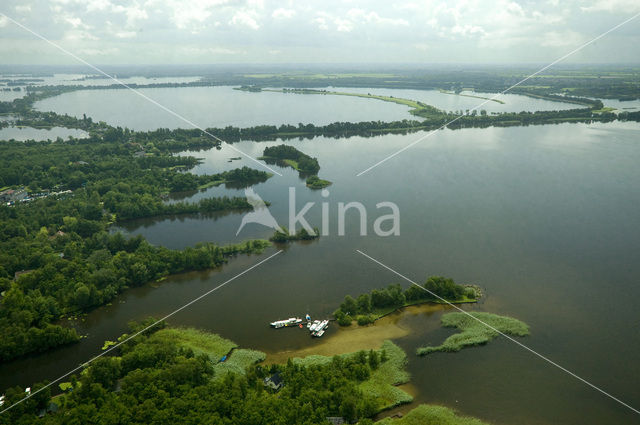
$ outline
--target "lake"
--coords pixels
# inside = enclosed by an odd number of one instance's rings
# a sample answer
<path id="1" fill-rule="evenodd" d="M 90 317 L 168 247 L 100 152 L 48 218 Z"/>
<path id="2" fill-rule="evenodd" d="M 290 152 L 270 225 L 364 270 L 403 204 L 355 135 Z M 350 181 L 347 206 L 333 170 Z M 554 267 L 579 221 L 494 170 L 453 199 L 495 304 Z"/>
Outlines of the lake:
<path id="1" fill-rule="evenodd" d="M 321 138 L 286 142 L 319 159 L 321 177 L 333 181 L 328 198 L 307 188 L 292 168 L 278 169 L 282 174 L 254 187 L 255 192 L 271 204 L 270 210 L 280 224 L 286 224 L 289 187 L 295 187 L 298 212 L 307 201 L 316 203 L 305 216 L 311 225 L 321 226 L 321 202 L 328 202 L 330 235 L 313 242 L 289 244 L 281 254 L 171 318 L 170 324 L 201 327 L 229 338 L 243 346 L 271 352 L 322 343 L 295 329 L 271 330 L 269 321 L 309 313 L 315 317 L 328 316 L 347 294 L 355 295 L 396 282 L 409 285 L 356 252 L 356 248 L 421 283 L 430 275 L 450 276 L 460 283 L 474 283 L 483 287 L 486 295 L 480 304 L 464 308 L 510 315 L 531 325 L 531 334 L 523 343 L 633 406 L 640 406 L 640 337 L 636 301 L 640 295 L 640 215 L 638 123 L 576 124 L 441 131 L 359 178 L 356 174 L 425 133 L 341 139 Z M 416 401 L 442 404 L 497 424 L 571 424 L 638 423 L 634 413 L 503 338 L 456 353 L 438 353 L 422 358 L 413 355 L 417 346 L 437 344 L 451 333 L 438 327 L 440 313 L 432 311 L 402 319 L 412 333 L 395 341 L 407 351 Z M 75 324 L 86 337 L 81 343 L 0 366 L 3 386 L 52 379 L 100 352 L 101 343 L 126 331 L 127 321 L 166 314 L 276 252 L 272 247 L 260 256 L 240 256 L 219 270 L 182 274 L 156 284 L 129 290 L 109 306 L 96 310 Z M 231 242 L 270 235 L 272 230 L 250 223 L 235 237 L 243 214 L 233 213 L 204 218 L 191 216 L 130 222 L 120 226 L 130 234 L 143 234 L 152 243 L 179 249 L 203 241 Z M 376 210 L 376 202 L 395 201 L 401 212 L 401 235 L 396 237 L 377 237 L 371 232 L 373 220 L 389 210 Z M 246 160 L 227 162 L 238 153 L 226 146 L 222 149 L 190 153 L 204 159 L 194 172 L 211 173 L 254 163 Z M 359 219 L 353 210 L 346 215 L 346 236 L 337 236 L 337 202 L 359 201 L 367 208 L 369 236 L 358 236 Z M 256 143 L 242 142 L 233 146 L 257 157 L 265 148 L 280 141 Z M 243 195 L 243 191 L 220 186 L 190 196 L 190 200 L 212 195 Z"/>
<path id="2" fill-rule="evenodd" d="M 505 103 L 487 100 L 495 96 L 495 93 L 487 93 L 468 91 L 463 91 L 459 95 L 447 93 L 435 90 L 394 89 L 376 88 L 331 87 L 326 90 L 359 93 L 368 93 L 410 99 L 420 101 L 437 108 L 449 112 L 464 111 L 477 108 L 478 112 L 483 109 L 489 112 L 511 112 L 576 109 L 584 106 L 570 103 L 559 102 L 508 93 L 499 95 L 495 99 Z"/>
<path id="3" fill-rule="evenodd" d="M 63 127 L 39 128 L 10 126 L 8 127 L 0 128 L 0 140 L 12 140 L 21 141 L 32 140 L 41 141 L 50 140 L 54 141 L 58 138 L 67 139 L 70 137 L 79 138 L 84 138 L 88 137 L 88 133 L 83 130 Z"/>
<path id="4" fill-rule="evenodd" d="M 247 127 L 264 124 L 271 125 L 307 123 L 322 125 L 338 121 L 359 121 L 412 119 L 407 106 L 386 102 L 354 97 L 289 94 L 270 92 L 255 93 L 236 90 L 229 86 L 213 87 L 159 88 L 139 89 L 144 95 L 169 108 L 203 128 L 232 126 Z M 42 111 L 53 111 L 81 117 L 84 113 L 94 119 L 137 130 L 150 130 L 158 128 L 192 128 L 189 124 L 161 109 L 135 93 L 126 89 L 76 91 L 67 93 L 37 102 L 35 108 Z"/>
<path id="5" fill-rule="evenodd" d="M 406 106 L 372 99 L 345 96 L 268 92 L 248 92 L 236 90 L 229 86 L 213 87 L 162 88 L 140 89 L 140 92 L 192 121 L 201 127 L 223 127 L 227 126 L 246 127 L 265 124 L 273 125 L 307 123 L 322 125 L 338 121 L 389 121 L 415 118 Z M 188 124 L 158 107 L 131 91 L 120 89 L 77 91 L 42 100 L 35 104 L 36 109 L 43 111 L 53 111 L 81 117 L 86 114 L 94 119 L 137 130 L 149 130 L 162 127 L 171 128 L 189 128 Z M 462 111 L 476 107 L 486 100 L 470 97 L 444 93 L 434 90 L 415 90 L 330 87 L 326 90 L 360 93 L 370 93 L 418 100 L 446 111 Z M 489 112 L 510 112 L 571 109 L 579 105 L 533 98 L 520 95 L 506 94 L 499 97 L 506 103 L 488 102 L 481 107 Z M 489 93 L 477 93 L 472 95 L 491 97 Z"/>

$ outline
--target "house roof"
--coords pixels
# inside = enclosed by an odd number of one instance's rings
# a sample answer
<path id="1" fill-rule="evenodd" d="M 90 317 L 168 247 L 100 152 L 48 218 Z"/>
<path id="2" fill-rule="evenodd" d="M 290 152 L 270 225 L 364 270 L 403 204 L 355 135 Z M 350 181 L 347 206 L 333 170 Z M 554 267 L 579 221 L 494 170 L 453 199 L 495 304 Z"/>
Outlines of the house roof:
<path id="1" fill-rule="evenodd" d="M 269 378 L 270 382 L 271 382 L 277 386 L 281 384 L 283 382 L 282 379 L 282 378 L 278 372 L 277 372 L 274 374 Z"/>

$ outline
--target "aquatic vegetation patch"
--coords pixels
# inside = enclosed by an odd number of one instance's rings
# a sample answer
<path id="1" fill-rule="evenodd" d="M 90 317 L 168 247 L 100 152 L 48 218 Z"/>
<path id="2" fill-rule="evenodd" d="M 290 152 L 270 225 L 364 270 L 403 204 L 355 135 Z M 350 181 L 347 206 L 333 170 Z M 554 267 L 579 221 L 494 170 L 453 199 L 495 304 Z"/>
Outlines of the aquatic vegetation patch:
<path id="1" fill-rule="evenodd" d="M 521 321 L 507 316 L 500 316 L 495 314 L 482 312 L 473 312 L 468 314 L 464 313 L 449 313 L 442 316 L 441 322 L 444 327 L 453 327 L 457 328 L 462 332 L 449 336 L 440 346 L 430 346 L 422 347 L 417 350 L 417 354 L 421 356 L 440 351 L 445 352 L 456 352 L 466 347 L 485 344 L 491 340 L 499 336 L 501 332 L 507 335 L 518 336 L 526 336 L 530 334 L 528 325 Z"/>
<path id="2" fill-rule="evenodd" d="M 165 328 L 154 333 L 150 338 L 155 342 L 161 342 L 169 345 L 169 344 L 191 349 L 196 355 L 200 354 L 204 354 L 208 355 L 210 359 L 216 362 L 229 353 L 232 349 L 238 347 L 235 343 L 218 335 L 191 328 Z"/>
<path id="3" fill-rule="evenodd" d="M 230 373 L 234 373 L 244 375 L 251 366 L 255 364 L 263 361 L 266 357 L 265 353 L 259 351 L 247 349 L 235 349 L 224 362 L 218 362 L 214 367 L 214 379 L 219 379 Z"/>
<path id="4" fill-rule="evenodd" d="M 441 406 L 423 404 L 413 409 L 403 417 L 396 419 L 386 418 L 375 423 L 378 425 L 487 425 L 487 423 L 477 419 L 458 415 L 454 410 Z"/>

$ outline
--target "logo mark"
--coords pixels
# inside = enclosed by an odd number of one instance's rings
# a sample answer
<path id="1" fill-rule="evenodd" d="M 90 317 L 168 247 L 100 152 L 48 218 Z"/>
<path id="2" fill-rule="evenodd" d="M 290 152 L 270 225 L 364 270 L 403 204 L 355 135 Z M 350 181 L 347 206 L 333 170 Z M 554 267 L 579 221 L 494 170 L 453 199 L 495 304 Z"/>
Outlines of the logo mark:
<path id="1" fill-rule="evenodd" d="M 252 206 L 254 210 L 244 215 L 241 223 L 236 233 L 236 237 L 247 223 L 257 223 L 275 230 L 284 233 L 283 229 L 279 225 L 268 209 L 265 203 L 259 195 L 254 192 L 253 188 L 247 188 L 245 191 L 245 195 L 248 203 Z"/>

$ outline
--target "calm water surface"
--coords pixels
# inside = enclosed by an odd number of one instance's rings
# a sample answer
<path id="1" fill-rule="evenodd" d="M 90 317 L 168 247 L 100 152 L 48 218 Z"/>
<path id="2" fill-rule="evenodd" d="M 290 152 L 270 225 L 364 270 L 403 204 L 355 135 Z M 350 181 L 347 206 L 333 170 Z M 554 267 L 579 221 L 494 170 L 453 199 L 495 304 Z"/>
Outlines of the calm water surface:
<path id="1" fill-rule="evenodd" d="M 496 94 L 468 91 L 464 91 L 459 95 L 444 93 L 438 90 L 389 89 L 381 88 L 363 88 L 337 87 L 326 89 L 335 91 L 361 93 L 369 93 L 387 96 L 391 96 L 421 101 L 442 110 L 450 112 L 469 110 L 478 107 L 478 111 L 483 109 L 489 112 L 513 112 L 575 109 L 583 106 L 569 103 L 552 101 L 514 94 L 501 94 L 495 99 L 504 102 L 487 101 L 486 97 L 491 99 Z"/>
<path id="2" fill-rule="evenodd" d="M 329 202 L 331 235 L 309 244 L 291 244 L 281 254 L 170 319 L 172 324 L 205 328 L 252 348 L 273 351 L 321 343 L 294 329 L 274 331 L 267 327 L 270 320 L 308 313 L 317 316 L 329 315 L 347 293 L 354 295 L 401 280 L 355 252 L 358 248 L 419 282 L 431 275 L 443 275 L 484 287 L 487 295 L 479 305 L 468 308 L 514 316 L 530 324 L 532 334 L 522 342 L 635 407 L 640 406 L 640 332 L 636 301 L 640 295 L 640 191 L 638 127 L 637 123 L 539 126 L 442 131 L 359 178 L 354 175 L 422 135 L 389 135 L 372 138 L 326 139 L 287 142 L 320 160 L 320 176 L 333 181 L 328 199 L 307 188 L 294 170 L 282 169 L 283 177 L 275 176 L 253 189 L 272 204 L 270 210 L 280 223 L 286 224 L 289 186 L 296 188 L 297 209 L 307 202 L 316 202 L 306 217 L 313 226 L 321 223 L 321 202 Z M 419 345 L 439 343 L 448 333 L 436 327 L 440 312 L 403 318 L 414 332 L 396 342 L 407 350 L 417 402 L 440 403 L 497 424 L 638 424 L 638 416 L 505 339 L 453 354 L 438 353 L 420 359 L 412 354 Z M 99 352 L 104 339 L 114 339 L 126 329 L 126 321 L 152 316 L 161 317 L 276 251 L 273 247 L 260 256 L 239 257 L 220 270 L 182 274 L 154 286 L 130 290 L 107 307 L 96 310 L 76 325 L 87 337 L 82 343 L 0 366 L 3 386 L 54 378 Z M 242 216 L 236 213 L 207 218 L 186 217 L 139 221 L 122 226 L 132 234 L 142 234 L 153 243 L 179 248 L 205 240 L 235 243 L 238 239 L 270 236 L 270 230 L 250 224 L 235 238 Z M 358 220 L 352 210 L 347 217 L 347 236 L 336 236 L 337 202 L 362 201 L 369 214 L 369 232 L 374 218 L 389 212 L 376 210 L 375 203 L 393 200 L 401 209 L 401 236 L 395 237 L 357 236 Z M 191 154 L 205 159 L 195 172 L 209 173 L 251 164 L 248 160 L 227 162 L 236 152 L 227 148 Z M 271 143 L 242 142 L 235 146 L 256 157 Z M 218 187 L 191 196 L 242 195 L 243 191 Z"/>
<path id="3" fill-rule="evenodd" d="M 34 140 L 39 141 L 50 140 L 54 141 L 58 138 L 67 139 L 70 137 L 79 138 L 84 138 L 88 137 L 88 133 L 83 130 L 63 127 L 56 127 L 40 129 L 31 127 L 22 127 L 10 126 L 8 127 L 0 128 L 0 140 L 15 140 L 19 141 Z"/>
<path id="4" fill-rule="evenodd" d="M 223 127 L 227 126 L 246 127 L 265 124 L 270 125 L 309 123 L 322 125 L 337 121 L 401 120 L 412 118 L 407 106 L 355 97 L 288 94 L 272 92 L 255 93 L 236 90 L 229 86 L 215 87 L 160 88 L 138 89 L 142 93 L 202 127 Z M 34 108 L 44 111 L 53 111 L 81 117 L 84 113 L 96 120 L 103 120 L 113 125 L 124 126 L 136 130 L 149 130 L 159 128 L 190 128 L 187 123 L 159 108 L 133 92 L 125 89 L 119 90 L 98 90 L 76 91 L 37 102 Z"/>

